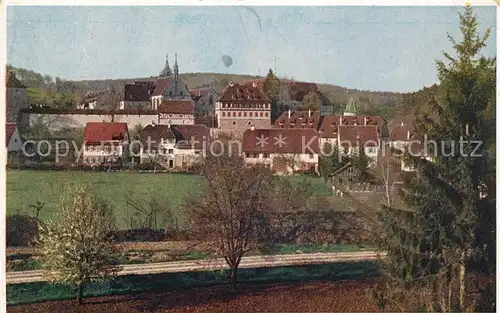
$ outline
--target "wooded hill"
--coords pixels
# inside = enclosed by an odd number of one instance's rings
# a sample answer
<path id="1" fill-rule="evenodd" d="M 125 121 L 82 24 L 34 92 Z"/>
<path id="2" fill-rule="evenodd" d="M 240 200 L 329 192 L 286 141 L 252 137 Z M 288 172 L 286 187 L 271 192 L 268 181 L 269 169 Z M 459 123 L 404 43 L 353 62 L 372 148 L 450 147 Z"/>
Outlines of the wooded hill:
<path id="1" fill-rule="evenodd" d="M 29 104 L 43 104 L 55 107 L 74 107 L 88 91 L 94 90 L 111 89 L 121 94 L 124 84 L 136 81 L 154 81 L 157 76 L 119 79 L 70 81 L 59 78 L 41 74 L 30 70 L 8 66 L 8 70 L 15 72 L 19 80 L 28 87 Z M 339 114 L 351 96 L 358 105 L 361 114 L 369 114 L 380 115 L 391 121 L 399 116 L 407 118 L 409 108 L 413 111 L 415 102 L 407 100 L 408 96 L 419 93 L 400 93 L 352 89 L 330 84 L 318 84 L 320 91 L 333 103 L 339 104 L 336 108 Z M 232 74 L 210 73 L 187 73 L 180 75 L 182 80 L 186 83 L 189 89 L 193 89 L 212 86 L 219 92 L 231 82 L 241 82 L 247 80 L 263 78 L 259 76 Z M 408 102 L 412 102 L 412 106 L 408 106 Z"/>

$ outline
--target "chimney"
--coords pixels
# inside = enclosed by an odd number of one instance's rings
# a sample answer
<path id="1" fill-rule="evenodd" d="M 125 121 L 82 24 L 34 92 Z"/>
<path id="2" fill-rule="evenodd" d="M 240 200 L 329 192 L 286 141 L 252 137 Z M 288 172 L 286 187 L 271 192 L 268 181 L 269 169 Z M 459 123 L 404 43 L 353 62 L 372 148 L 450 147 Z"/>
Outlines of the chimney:
<path id="1" fill-rule="evenodd" d="M 410 131 L 407 131 L 407 140 L 410 140 Z"/>
<path id="2" fill-rule="evenodd" d="M 466 124 L 466 136 L 469 136 L 469 124 Z"/>
<path id="3" fill-rule="evenodd" d="M 229 83 L 230 88 L 231 87 L 235 85 L 234 84 L 231 80 Z"/>
<path id="4" fill-rule="evenodd" d="M 404 122 L 401 122 L 401 127 L 404 126 Z"/>
<path id="5" fill-rule="evenodd" d="M 255 126 L 253 125 L 250 127 L 251 131 L 254 131 L 255 130 Z"/>
<path id="6" fill-rule="evenodd" d="M 291 111 L 289 108 L 288 113 L 288 117 L 290 120 L 291 115 Z"/>
<path id="7" fill-rule="evenodd" d="M 256 88 L 257 86 L 257 82 L 253 82 L 252 84 L 253 88 Z"/>
<path id="8" fill-rule="evenodd" d="M 365 127 L 367 125 L 367 121 L 368 119 L 366 115 L 364 118 L 364 123 Z"/>
<path id="9" fill-rule="evenodd" d="M 311 111 L 309 108 L 308 112 L 308 116 L 310 119 L 311 115 Z"/>
<path id="10" fill-rule="evenodd" d="M 338 124 L 343 125 L 342 123 L 343 121 L 343 117 L 344 116 L 340 115 L 340 123 Z"/>

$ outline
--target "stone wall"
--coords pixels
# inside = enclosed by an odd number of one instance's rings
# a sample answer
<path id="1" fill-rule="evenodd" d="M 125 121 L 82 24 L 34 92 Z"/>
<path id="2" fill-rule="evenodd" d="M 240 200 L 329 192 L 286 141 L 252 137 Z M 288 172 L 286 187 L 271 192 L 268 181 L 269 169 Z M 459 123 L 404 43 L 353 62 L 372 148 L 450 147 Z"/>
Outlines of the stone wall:
<path id="1" fill-rule="evenodd" d="M 23 109 L 20 113 L 20 125 L 24 130 L 28 126 L 34 124 L 40 120 L 52 130 L 58 130 L 66 128 L 76 128 L 85 127 L 86 123 L 91 122 L 126 122 L 131 127 L 140 124 L 144 126 L 151 124 L 153 121 L 158 124 L 158 113 L 151 110 L 146 110 L 142 112 L 122 111 L 111 112 L 107 110 L 94 110 L 64 109 Z"/>

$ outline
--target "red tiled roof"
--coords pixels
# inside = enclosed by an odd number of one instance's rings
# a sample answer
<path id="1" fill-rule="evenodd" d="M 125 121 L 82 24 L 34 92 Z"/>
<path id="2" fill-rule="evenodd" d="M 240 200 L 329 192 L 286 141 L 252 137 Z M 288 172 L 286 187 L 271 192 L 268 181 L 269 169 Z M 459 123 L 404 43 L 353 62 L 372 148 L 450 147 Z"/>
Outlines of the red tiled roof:
<path id="1" fill-rule="evenodd" d="M 168 100 L 167 100 L 163 100 L 158 108 L 158 112 L 162 113 L 173 114 L 190 114 L 194 115 L 195 111 L 195 106 L 193 102 L 193 101 Z"/>
<path id="2" fill-rule="evenodd" d="M 6 147 L 8 147 L 8 145 L 12 136 L 14 133 L 16 128 L 16 124 L 14 123 L 7 123 L 6 126 Z"/>
<path id="3" fill-rule="evenodd" d="M 124 88 L 124 95 L 123 100 L 126 101 L 150 101 L 150 94 L 153 87 L 153 83 L 151 82 L 136 82 L 133 84 L 126 84 Z"/>
<path id="4" fill-rule="evenodd" d="M 151 95 L 152 96 L 157 96 L 162 95 L 166 88 L 167 89 L 173 81 L 173 77 L 167 77 L 165 78 L 161 78 L 156 80 L 154 84 L 154 89 Z"/>
<path id="5" fill-rule="evenodd" d="M 361 115 L 355 116 L 333 115 L 328 115 L 324 117 L 322 122 L 318 130 L 323 138 L 337 138 L 338 126 L 342 125 L 346 126 L 367 125 L 377 126 L 379 132 L 384 128 L 385 121 L 382 117 L 378 116 L 369 116 Z"/>
<path id="6" fill-rule="evenodd" d="M 251 84 L 247 85 L 241 84 L 232 84 L 225 88 L 222 92 L 222 94 L 219 98 L 219 102 L 231 103 L 235 102 L 242 103 L 269 103 L 270 101 L 268 98 L 259 87 L 255 87 Z"/>
<path id="7" fill-rule="evenodd" d="M 119 122 L 87 122 L 84 133 L 84 142 L 87 143 L 98 144 L 109 141 L 120 140 L 120 141 L 125 139 L 128 132 L 127 123 Z"/>
<path id="8" fill-rule="evenodd" d="M 25 89 L 26 88 L 16 77 L 14 72 L 11 71 L 7 73 L 6 82 L 6 87 L 9 88 L 21 88 Z"/>
<path id="9" fill-rule="evenodd" d="M 281 115 L 275 122 L 275 128 L 312 128 L 317 130 L 320 124 L 321 115 L 319 111 L 311 111 L 311 115 L 309 117 L 309 111 L 295 111 L 290 113 L 290 118 L 288 118 L 288 111 L 284 111 Z"/>
<path id="10" fill-rule="evenodd" d="M 210 139 L 210 132 L 208 127 L 204 125 L 198 125 L 172 125 L 171 127 L 174 134 L 176 138 L 177 143 L 176 144 L 177 148 L 184 149 L 190 149 L 193 147 L 198 150 L 205 149 L 209 147 Z"/>
<path id="11" fill-rule="evenodd" d="M 411 127 L 408 125 L 402 124 L 404 125 L 399 125 L 395 127 L 390 131 L 389 138 L 390 141 L 410 141 L 414 139 L 415 135 Z"/>
<path id="12" fill-rule="evenodd" d="M 243 135 L 243 152 L 258 153 L 291 153 L 298 154 L 319 153 L 319 143 L 318 138 L 319 136 L 316 130 L 310 128 L 292 129 L 284 129 L 273 128 L 271 129 L 247 129 Z"/>
<path id="13" fill-rule="evenodd" d="M 377 126 L 373 125 L 367 126 L 338 126 L 338 138 L 341 144 L 350 145 L 354 147 L 360 144 L 368 146 L 378 146 L 379 141 L 379 137 L 378 133 Z"/>
<path id="14" fill-rule="evenodd" d="M 140 140 L 144 145 L 147 150 L 148 138 L 151 143 L 151 147 L 155 147 L 160 143 L 162 139 L 166 140 L 167 139 L 176 139 L 171 129 L 168 125 L 148 125 L 140 131 L 139 136 Z"/>

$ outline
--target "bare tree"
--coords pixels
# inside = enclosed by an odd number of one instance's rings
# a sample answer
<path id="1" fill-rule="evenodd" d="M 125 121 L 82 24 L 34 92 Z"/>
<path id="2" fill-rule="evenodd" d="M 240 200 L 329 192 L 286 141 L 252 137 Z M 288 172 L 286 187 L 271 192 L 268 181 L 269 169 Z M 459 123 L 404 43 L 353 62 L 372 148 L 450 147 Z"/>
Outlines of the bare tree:
<path id="1" fill-rule="evenodd" d="M 230 281 L 233 288 L 237 287 L 237 271 L 242 257 L 246 253 L 262 245 L 265 241 L 263 221 L 270 207 L 272 188 L 272 174 L 265 168 L 246 166 L 242 157 L 235 155 L 224 155 L 218 157 L 210 156 L 206 158 L 203 166 L 202 175 L 206 182 L 205 188 L 198 194 L 186 200 L 184 206 L 187 219 L 194 238 L 202 241 L 208 245 L 216 256 L 223 257 L 230 269 Z"/>

